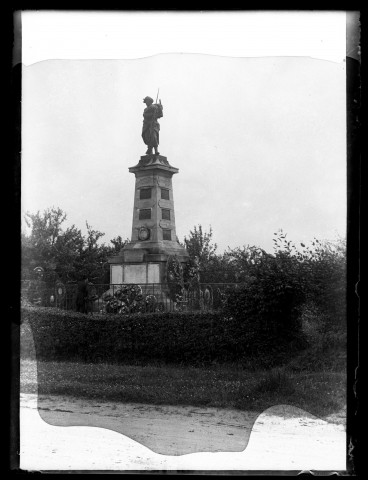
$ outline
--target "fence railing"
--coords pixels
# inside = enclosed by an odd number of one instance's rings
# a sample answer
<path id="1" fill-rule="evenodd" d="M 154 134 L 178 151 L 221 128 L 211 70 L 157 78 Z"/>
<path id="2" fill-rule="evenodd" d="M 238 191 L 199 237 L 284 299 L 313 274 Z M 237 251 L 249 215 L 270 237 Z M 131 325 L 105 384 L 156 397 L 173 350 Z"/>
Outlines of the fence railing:
<path id="1" fill-rule="evenodd" d="M 67 284 L 57 283 L 51 286 L 44 281 L 22 281 L 22 297 L 27 299 L 31 303 L 36 305 L 54 307 L 66 310 L 80 311 L 84 313 L 117 313 L 124 314 L 140 312 L 177 311 L 196 311 L 217 310 L 221 308 L 226 290 L 230 287 L 235 287 L 240 284 L 228 283 L 203 283 L 180 288 L 166 283 L 136 284 L 89 284 L 87 288 L 87 295 L 75 284 Z"/>

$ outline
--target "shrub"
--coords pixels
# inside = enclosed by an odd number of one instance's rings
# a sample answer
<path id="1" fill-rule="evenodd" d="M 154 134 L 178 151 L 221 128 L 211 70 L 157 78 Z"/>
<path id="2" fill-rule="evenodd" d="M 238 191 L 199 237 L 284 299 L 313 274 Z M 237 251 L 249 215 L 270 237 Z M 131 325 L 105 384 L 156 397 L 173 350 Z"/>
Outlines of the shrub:
<path id="1" fill-rule="evenodd" d="M 305 313 L 304 304 L 313 304 L 318 311 L 319 323 L 324 324 L 327 330 L 336 326 L 344 328 L 346 321 L 346 267 L 345 246 L 343 241 L 331 242 L 322 242 L 316 239 L 309 246 L 302 243 L 300 248 L 287 239 L 287 235 L 280 231 L 274 239 L 276 253 L 272 255 L 257 247 L 247 247 L 234 249 L 226 253 L 233 266 L 238 272 L 238 277 L 244 286 L 230 294 L 226 306 L 228 313 L 240 319 L 253 317 L 261 322 L 271 323 L 282 335 L 287 332 L 294 333 L 300 332 L 302 317 Z"/>
<path id="2" fill-rule="evenodd" d="M 266 330 L 275 334 L 283 336 L 291 336 L 296 335 L 300 331 L 299 312 L 299 293 L 296 288 L 281 280 L 273 279 L 267 279 L 267 282 L 262 279 L 251 278 L 247 283 L 227 288 L 224 296 L 223 309 L 224 314 L 228 316 L 233 317 L 242 323 L 252 324 L 254 329 L 261 332 Z"/>
<path id="3" fill-rule="evenodd" d="M 92 362 L 101 361 L 115 363 L 124 363 L 155 362 L 199 365 L 214 362 L 246 362 L 251 358 L 258 358 L 259 364 L 268 367 L 278 362 L 290 360 L 290 342 L 281 340 L 266 330 L 261 332 L 257 325 L 238 321 L 234 318 L 226 318 L 219 312 L 195 312 L 191 313 L 177 312 L 127 314 L 128 315 L 101 314 L 90 316 L 80 313 L 40 307 L 22 308 L 22 321 L 30 324 L 34 338 L 37 356 L 40 360 L 58 360 Z M 294 343 L 294 350 L 300 351 L 301 344 Z"/>

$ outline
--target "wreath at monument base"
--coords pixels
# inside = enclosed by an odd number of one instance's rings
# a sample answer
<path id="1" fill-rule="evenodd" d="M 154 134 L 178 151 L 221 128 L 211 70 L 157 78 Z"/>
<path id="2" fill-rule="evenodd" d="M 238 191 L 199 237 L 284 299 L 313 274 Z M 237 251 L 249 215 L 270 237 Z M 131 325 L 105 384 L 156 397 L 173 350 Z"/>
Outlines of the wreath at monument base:
<path id="1" fill-rule="evenodd" d="M 157 299 L 155 295 L 150 294 L 145 296 L 143 295 L 141 286 L 137 285 L 122 285 L 119 289 L 114 292 L 114 294 L 107 292 L 102 297 L 104 304 L 103 310 L 107 313 L 111 313 L 126 314 L 142 312 L 151 312 L 162 311 L 163 308 L 161 303 Z"/>

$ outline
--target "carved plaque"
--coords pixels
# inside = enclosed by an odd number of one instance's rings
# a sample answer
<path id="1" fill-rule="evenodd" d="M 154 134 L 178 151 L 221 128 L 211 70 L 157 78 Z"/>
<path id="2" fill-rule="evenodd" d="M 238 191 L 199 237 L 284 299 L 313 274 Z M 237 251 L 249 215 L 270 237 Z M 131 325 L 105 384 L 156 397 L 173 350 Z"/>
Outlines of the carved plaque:
<path id="1" fill-rule="evenodd" d="M 171 225 L 169 221 L 162 220 L 161 219 L 159 224 L 161 228 L 166 229 L 164 228 L 168 229 L 170 226 Z"/>
<path id="2" fill-rule="evenodd" d="M 159 265 L 157 264 L 148 264 L 148 274 L 147 283 L 160 283 L 160 274 Z"/>
<path id="3" fill-rule="evenodd" d="M 147 273 L 147 269 L 145 264 L 141 265 L 124 265 L 124 283 L 133 283 L 135 284 L 146 283 Z"/>
<path id="4" fill-rule="evenodd" d="M 158 206 L 161 208 L 169 208 L 167 207 L 171 206 L 169 202 L 170 201 L 159 199 L 158 202 Z"/>
<path id="5" fill-rule="evenodd" d="M 123 269 L 121 265 L 111 265 L 111 283 L 114 284 L 122 284 L 123 282 Z"/>

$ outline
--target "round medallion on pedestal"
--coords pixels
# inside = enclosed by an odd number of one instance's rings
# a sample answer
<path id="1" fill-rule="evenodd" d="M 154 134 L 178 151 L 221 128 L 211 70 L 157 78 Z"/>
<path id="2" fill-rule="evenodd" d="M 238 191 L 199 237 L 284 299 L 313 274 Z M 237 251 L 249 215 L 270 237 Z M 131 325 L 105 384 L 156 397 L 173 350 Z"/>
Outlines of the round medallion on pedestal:
<path id="1" fill-rule="evenodd" d="M 144 241 L 149 239 L 150 235 L 150 231 L 146 226 L 145 228 L 144 226 L 139 228 L 138 235 L 139 240 Z"/>

